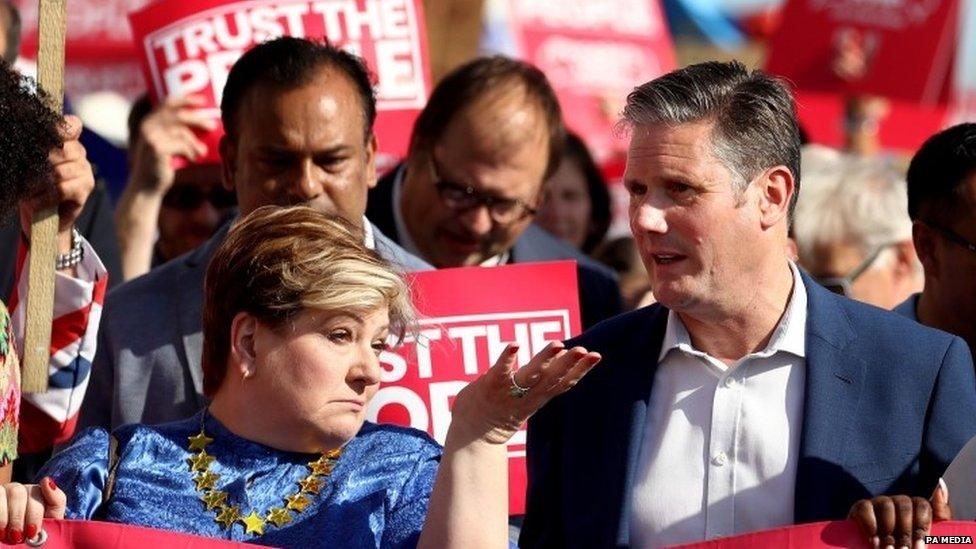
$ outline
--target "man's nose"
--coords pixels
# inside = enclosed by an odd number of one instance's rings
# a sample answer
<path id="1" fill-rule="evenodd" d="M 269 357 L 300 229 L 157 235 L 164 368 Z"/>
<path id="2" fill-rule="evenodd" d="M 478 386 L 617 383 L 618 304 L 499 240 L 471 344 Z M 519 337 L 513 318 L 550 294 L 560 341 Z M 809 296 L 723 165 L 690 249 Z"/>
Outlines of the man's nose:
<path id="1" fill-rule="evenodd" d="M 631 209 L 631 219 L 630 221 L 632 232 L 636 234 L 640 232 L 650 232 L 662 234 L 666 233 L 668 228 L 665 218 L 665 209 L 649 200 L 646 200 Z"/>
<path id="2" fill-rule="evenodd" d="M 491 232 L 493 224 L 488 206 L 484 204 L 478 204 L 478 205 L 460 212 L 457 215 L 460 222 L 469 232 L 478 235 L 485 235 Z"/>
<path id="3" fill-rule="evenodd" d="M 290 186 L 289 192 L 301 201 L 308 201 L 317 197 L 323 193 L 324 187 L 322 170 L 311 161 L 307 161 L 300 165 Z"/>

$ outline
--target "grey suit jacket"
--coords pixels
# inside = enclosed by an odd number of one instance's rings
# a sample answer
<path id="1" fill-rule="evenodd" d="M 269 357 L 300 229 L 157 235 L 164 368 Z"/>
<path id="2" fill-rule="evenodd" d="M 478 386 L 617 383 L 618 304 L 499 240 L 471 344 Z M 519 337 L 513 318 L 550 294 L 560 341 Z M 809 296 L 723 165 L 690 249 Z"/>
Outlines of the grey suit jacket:
<path id="1" fill-rule="evenodd" d="M 79 430 L 91 426 L 111 428 L 130 423 L 156 424 L 186 418 L 200 410 L 207 403 L 202 391 L 202 316 L 204 277 L 210 259 L 233 223 L 229 221 L 201 247 L 117 288 L 106 296 L 96 354 L 87 393 L 80 412 Z M 411 255 L 373 227 L 375 248 L 382 256 L 403 272 L 433 269 L 430 265 Z"/>

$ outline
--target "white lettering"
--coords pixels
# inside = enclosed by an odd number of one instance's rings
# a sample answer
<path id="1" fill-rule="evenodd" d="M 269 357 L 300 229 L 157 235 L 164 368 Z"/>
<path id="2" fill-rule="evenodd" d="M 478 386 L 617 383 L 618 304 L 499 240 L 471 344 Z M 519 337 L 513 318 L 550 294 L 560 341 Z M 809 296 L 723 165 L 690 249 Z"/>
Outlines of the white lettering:
<path id="1" fill-rule="evenodd" d="M 413 64 L 411 60 L 411 46 L 409 41 L 403 40 L 396 40 L 392 41 L 382 40 L 375 43 L 377 73 L 382 75 L 379 79 L 377 93 L 387 99 L 412 98 L 417 95 L 416 84 L 418 79 L 415 77 Z"/>
<path id="2" fill-rule="evenodd" d="M 214 19 L 214 34 L 218 43 L 227 48 L 242 50 L 252 43 L 251 27 L 247 19 L 247 13 L 239 11 L 232 14 L 236 34 L 232 34 L 230 27 L 230 18 L 226 17 L 218 17 Z"/>
<path id="3" fill-rule="evenodd" d="M 448 329 L 448 337 L 452 339 L 460 339 L 462 347 L 462 358 L 465 375 L 475 375 L 479 372 L 477 355 L 476 338 L 486 336 L 486 330 L 485 326 L 456 326 Z"/>
<path id="4" fill-rule="evenodd" d="M 203 53 L 212 53 L 218 51 L 218 46 L 214 41 L 214 29 L 208 20 L 189 24 L 183 30 L 182 35 L 187 58 L 197 58 Z"/>
<path id="5" fill-rule="evenodd" d="M 209 82 L 209 74 L 207 66 L 205 62 L 197 60 L 189 60 L 169 67 L 164 71 L 163 76 L 169 95 L 182 96 L 200 92 L 205 89 Z"/>
<path id="6" fill-rule="evenodd" d="M 452 418 L 451 409 L 451 404 L 454 398 L 468 383 L 464 381 L 435 382 L 429 385 L 430 393 L 431 416 L 433 421 L 432 437 L 443 445 Z"/>
<path id="7" fill-rule="evenodd" d="M 425 431 L 429 428 L 429 417 L 426 405 L 421 397 L 414 392 L 404 387 L 391 386 L 389 387 L 381 387 L 367 406 L 366 418 L 376 423 L 380 410 L 384 407 L 392 404 L 401 406 L 406 409 L 410 418 L 410 427 Z"/>

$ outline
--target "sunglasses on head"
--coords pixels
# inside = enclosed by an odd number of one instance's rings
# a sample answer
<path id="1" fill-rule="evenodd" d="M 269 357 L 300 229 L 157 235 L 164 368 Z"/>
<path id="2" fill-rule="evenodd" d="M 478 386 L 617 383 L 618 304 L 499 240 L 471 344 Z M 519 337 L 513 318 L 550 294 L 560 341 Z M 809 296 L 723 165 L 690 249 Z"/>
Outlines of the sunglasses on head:
<path id="1" fill-rule="evenodd" d="M 235 194 L 218 185 L 206 188 L 195 185 L 179 185 L 172 188 L 165 194 L 162 202 L 165 207 L 181 210 L 192 210 L 197 208 L 207 201 L 217 209 L 221 209 L 235 206 L 237 202 Z"/>

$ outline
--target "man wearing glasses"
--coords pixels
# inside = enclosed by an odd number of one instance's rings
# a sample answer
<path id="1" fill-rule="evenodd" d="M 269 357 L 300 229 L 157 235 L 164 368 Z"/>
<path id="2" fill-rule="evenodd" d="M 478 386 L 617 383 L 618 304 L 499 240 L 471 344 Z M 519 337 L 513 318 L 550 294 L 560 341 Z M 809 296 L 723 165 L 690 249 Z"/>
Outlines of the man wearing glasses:
<path id="1" fill-rule="evenodd" d="M 611 271 L 531 224 L 543 192 L 543 183 L 559 165 L 564 134 L 559 105 L 544 75 L 532 65 L 502 57 L 487 57 L 474 60 L 447 75 L 436 88 L 414 127 L 407 161 L 381 180 L 369 196 L 366 216 L 404 248 L 440 268 L 570 259 L 577 260 L 582 320 L 586 327 L 620 312 L 621 303 L 618 285 Z"/>
<path id="2" fill-rule="evenodd" d="M 804 150 L 803 161 L 803 191 L 798 200 L 792 228 L 800 263 L 822 285 L 833 292 L 886 309 L 891 309 L 922 288 L 922 270 L 912 242 L 912 223 L 906 212 L 906 187 L 904 179 L 878 159 L 844 156 L 834 151 Z"/>
<path id="3" fill-rule="evenodd" d="M 898 306 L 895 311 L 927 325 L 961 336 L 971 349 L 976 349 L 976 123 L 965 123 L 947 129 L 929 138 L 912 159 L 907 176 L 908 190 L 908 212 L 913 222 L 913 239 L 924 269 L 924 290 Z"/>

